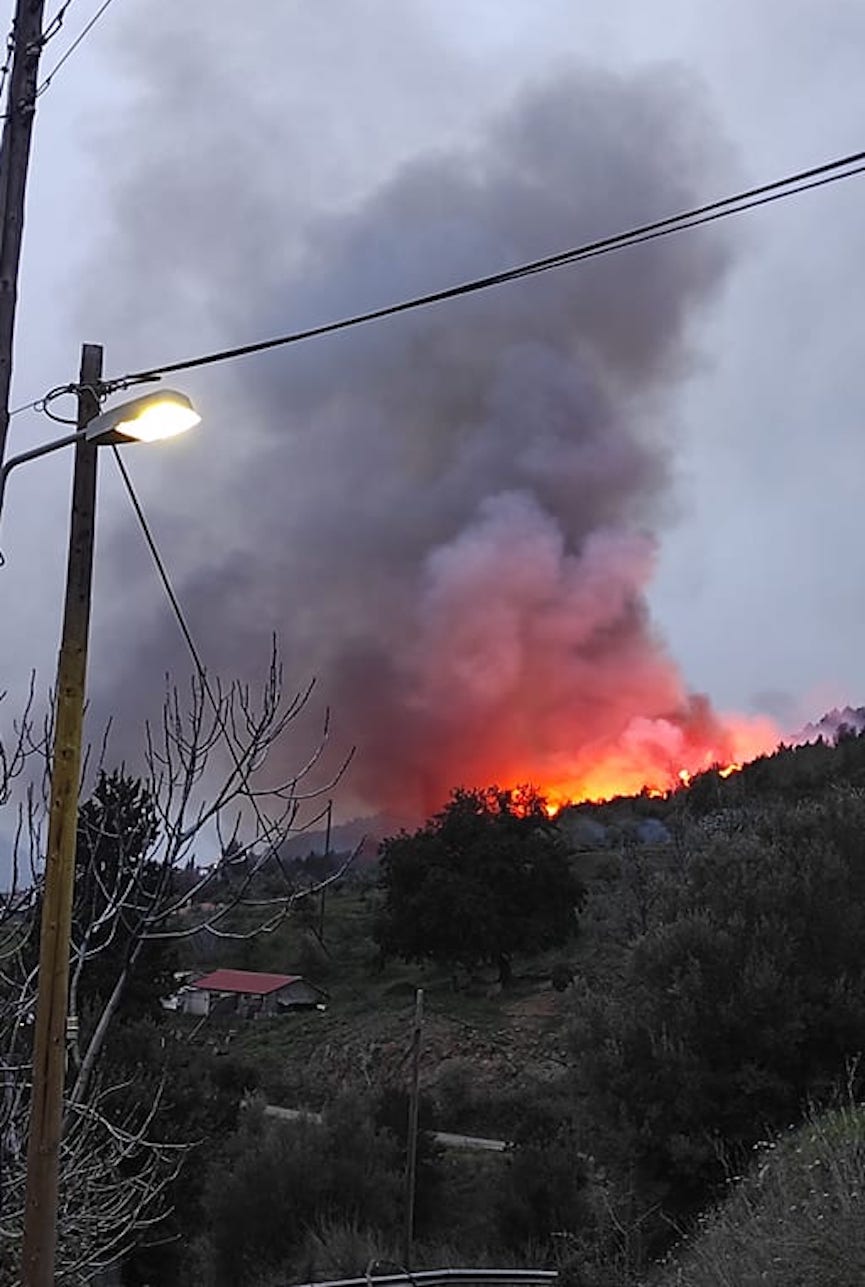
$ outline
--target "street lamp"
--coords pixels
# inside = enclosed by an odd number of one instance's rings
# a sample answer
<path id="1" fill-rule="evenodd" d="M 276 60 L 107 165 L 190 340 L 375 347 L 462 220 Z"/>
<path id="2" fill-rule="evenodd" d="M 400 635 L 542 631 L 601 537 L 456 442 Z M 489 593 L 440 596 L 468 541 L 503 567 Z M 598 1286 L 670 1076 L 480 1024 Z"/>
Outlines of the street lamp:
<path id="1" fill-rule="evenodd" d="M 104 412 L 90 421 L 85 430 L 87 439 L 99 443 L 133 441 L 152 442 L 174 437 L 197 425 L 201 419 L 187 395 L 171 390 L 161 390 L 146 394 Z"/>
<path id="2" fill-rule="evenodd" d="M 0 514 L 2 510 L 7 477 L 16 466 L 51 453 L 60 448 L 82 441 L 97 446 L 135 441 L 154 442 L 179 435 L 200 422 L 200 417 L 187 396 L 174 390 L 161 390 L 131 400 L 95 416 L 74 432 L 12 457 L 0 467 Z"/>
<path id="3" fill-rule="evenodd" d="M 37 1003 L 33 1050 L 33 1080 L 29 1131 L 21 1281 L 24 1287 L 53 1287 L 57 1231 L 59 1156 L 62 1133 L 67 1031 L 69 966 L 82 734 L 93 561 L 97 446 L 133 440 L 154 441 L 186 431 L 200 420 L 187 396 L 169 391 L 149 393 L 100 414 L 102 347 L 83 345 L 75 432 L 9 459 L 0 469 L 0 511 L 7 477 L 14 467 L 70 444 L 76 445 L 64 614 L 58 664 L 48 833 L 41 918 Z"/>

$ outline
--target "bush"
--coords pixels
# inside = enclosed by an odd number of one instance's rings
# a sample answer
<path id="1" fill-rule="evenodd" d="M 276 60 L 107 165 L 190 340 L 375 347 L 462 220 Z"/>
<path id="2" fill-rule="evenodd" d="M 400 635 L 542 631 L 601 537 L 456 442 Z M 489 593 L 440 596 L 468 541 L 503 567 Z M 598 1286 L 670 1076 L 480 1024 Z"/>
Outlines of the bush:
<path id="1" fill-rule="evenodd" d="M 554 1234 L 559 1237 L 575 1232 L 591 1222 L 591 1211 L 588 1191 L 591 1171 L 589 1160 L 580 1148 L 576 1131 L 572 1123 L 555 1114 L 549 1117 L 537 1116 L 513 1146 L 507 1161 L 507 1168 L 497 1206 L 499 1230 L 503 1244 L 512 1249 L 532 1241 L 547 1244 Z"/>
<path id="2" fill-rule="evenodd" d="M 433 1101 L 422 1092 L 419 1101 L 414 1224 L 416 1232 L 422 1236 L 435 1224 L 442 1179 L 441 1159 L 443 1150 L 432 1134 L 436 1125 Z M 376 1128 L 389 1134 L 397 1147 L 397 1164 L 402 1175 L 406 1172 L 407 1156 L 409 1094 L 402 1086 L 390 1086 L 384 1088 L 373 1104 L 373 1118 Z"/>
<path id="3" fill-rule="evenodd" d="M 865 964 L 860 947 L 865 938 L 865 806 L 858 799 L 773 813 L 764 819 L 757 834 L 705 839 L 691 855 L 654 928 L 631 943 L 618 986 L 593 996 L 582 994 L 574 1037 L 594 1114 L 603 1116 L 623 1155 L 638 1162 L 644 1183 L 664 1182 L 679 1209 L 696 1206 L 723 1178 L 725 1151 L 753 1144 L 763 1132 L 799 1118 L 808 1099 L 824 1097 L 849 1057 L 865 1048 Z"/>
<path id="4" fill-rule="evenodd" d="M 249 1113 L 210 1176 L 205 1207 L 209 1214 L 216 1287 L 250 1284 L 270 1271 L 297 1272 L 302 1268 L 303 1250 L 310 1232 L 326 1218 L 363 1223 L 372 1230 L 390 1228 L 398 1214 L 401 1186 L 397 1147 L 389 1133 L 376 1130 L 359 1101 L 345 1096 L 327 1113 L 322 1125 L 309 1121 L 275 1123 L 258 1110 Z"/>
<path id="5" fill-rule="evenodd" d="M 442 1124 L 442 1129 L 450 1131 L 459 1131 L 474 1126 L 472 1116 L 475 1105 L 475 1097 L 474 1088 L 476 1075 L 470 1061 L 460 1058 L 452 1058 L 444 1061 L 440 1066 L 435 1086 L 435 1096 L 437 1108 L 437 1115 Z"/>

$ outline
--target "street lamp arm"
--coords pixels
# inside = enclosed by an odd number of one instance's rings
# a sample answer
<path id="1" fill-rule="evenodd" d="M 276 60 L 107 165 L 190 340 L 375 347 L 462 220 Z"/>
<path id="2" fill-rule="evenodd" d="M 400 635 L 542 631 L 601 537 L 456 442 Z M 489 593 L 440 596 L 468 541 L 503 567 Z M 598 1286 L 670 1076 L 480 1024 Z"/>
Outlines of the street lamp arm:
<path id="1" fill-rule="evenodd" d="M 6 482 L 9 474 L 16 466 L 50 453 L 65 446 L 73 444 L 85 435 L 85 429 L 77 431 L 31 449 L 8 459 L 0 468 L 0 515 L 2 515 L 3 503 L 5 495 Z"/>

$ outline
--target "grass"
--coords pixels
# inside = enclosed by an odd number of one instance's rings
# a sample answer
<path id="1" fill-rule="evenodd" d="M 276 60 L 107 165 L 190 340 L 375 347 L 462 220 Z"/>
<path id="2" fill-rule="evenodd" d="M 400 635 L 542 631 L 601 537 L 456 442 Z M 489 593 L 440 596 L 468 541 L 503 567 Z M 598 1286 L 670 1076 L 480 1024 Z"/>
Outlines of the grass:
<path id="1" fill-rule="evenodd" d="M 865 1281 L 865 1108 L 853 1106 L 810 1118 L 805 1125 L 762 1149 L 750 1175 L 739 1181 L 727 1200 L 702 1221 L 702 1228 L 690 1245 L 667 1265 L 657 1287 L 787 1287 L 857 1287 Z"/>
<path id="2" fill-rule="evenodd" d="M 288 973 L 299 972 L 329 991 L 328 1010 L 291 1014 L 272 1020 L 206 1022 L 195 1039 L 224 1046 L 230 1029 L 230 1050 L 256 1067 L 260 1088 L 271 1103 L 320 1109 L 340 1088 L 367 1086 L 405 1073 L 403 1054 L 410 1038 L 416 988 L 424 988 L 426 1069 L 433 1072 L 436 1055 L 467 1043 L 469 1057 L 500 1046 L 511 1022 L 506 1009 L 522 998 L 537 993 L 547 966 L 544 957 L 520 964 L 532 978 L 516 979 L 505 995 L 492 995 L 486 983 L 455 991 L 451 971 L 428 964 L 420 965 L 391 961 L 382 970 L 372 932 L 376 896 L 348 882 L 329 891 L 325 914 L 323 950 L 303 916 L 290 917 L 273 933 L 256 940 L 225 941 L 220 959 L 208 965 Z M 174 1022 L 185 1030 L 190 1026 L 180 1015 Z"/>
<path id="3" fill-rule="evenodd" d="M 297 1274 L 305 1283 L 404 1272 L 400 1239 L 366 1228 L 362 1225 L 326 1219 L 308 1234 L 298 1258 Z M 416 1238 L 413 1244 L 412 1269 L 416 1271 L 465 1267 L 466 1253 L 455 1240 L 426 1242 Z M 533 1267 L 538 1261 L 539 1253 L 529 1247 L 524 1254 L 509 1255 L 497 1248 L 489 1250 L 483 1248 L 472 1252 L 472 1267 Z M 285 1287 L 287 1280 L 285 1270 L 265 1274 L 255 1282 L 254 1287 Z"/>
<path id="4" fill-rule="evenodd" d="M 362 1090 L 405 1079 L 416 988 L 423 987 L 425 1016 L 422 1085 L 438 1099 L 437 1082 L 458 1064 L 469 1068 L 473 1091 L 454 1125 L 450 1104 L 440 1128 L 507 1138 L 518 1102 L 563 1074 L 568 998 L 551 994 L 549 980 L 553 965 L 565 959 L 582 972 L 581 962 L 592 954 L 594 936 L 590 929 L 565 946 L 515 960 L 513 981 L 503 993 L 495 986 L 495 969 L 484 971 L 467 986 L 454 987 L 452 971 L 429 963 L 414 964 L 391 960 L 382 968 L 372 931 L 379 896 L 368 880 L 348 879 L 327 891 L 324 919 L 324 949 L 317 938 L 319 899 L 306 901 L 272 933 L 245 940 L 223 940 L 218 958 L 206 961 L 206 966 L 301 974 L 330 993 L 327 1011 L 294 1014 L 251 1022 L 207 1020 L 193 1039 L 235 1055 L 254 1068 L 259 1090 L 271 1104 L 319 1110 L 342 1090 Z M 229 928 L 240 932 L 253 927 L 252 913 L 236 912 Z M 190 1028 L 182 1015 L 173 1022 L 186 1033 Z M 196 965 L 191 946 L 187 966 Z"/>

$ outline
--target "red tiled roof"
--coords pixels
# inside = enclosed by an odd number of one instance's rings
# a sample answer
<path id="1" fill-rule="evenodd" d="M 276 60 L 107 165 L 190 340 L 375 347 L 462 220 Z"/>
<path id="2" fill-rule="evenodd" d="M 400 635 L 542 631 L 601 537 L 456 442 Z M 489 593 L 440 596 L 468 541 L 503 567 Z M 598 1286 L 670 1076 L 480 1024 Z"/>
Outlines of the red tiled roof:
<path id="1" fill-rule="evenodd" d="M 252 972 L 230 969 L 219 969 L 193 982 L 192 986 L 198 989 L 219 992 L 267 995 L 301 979 L 302 976 Z"/>

